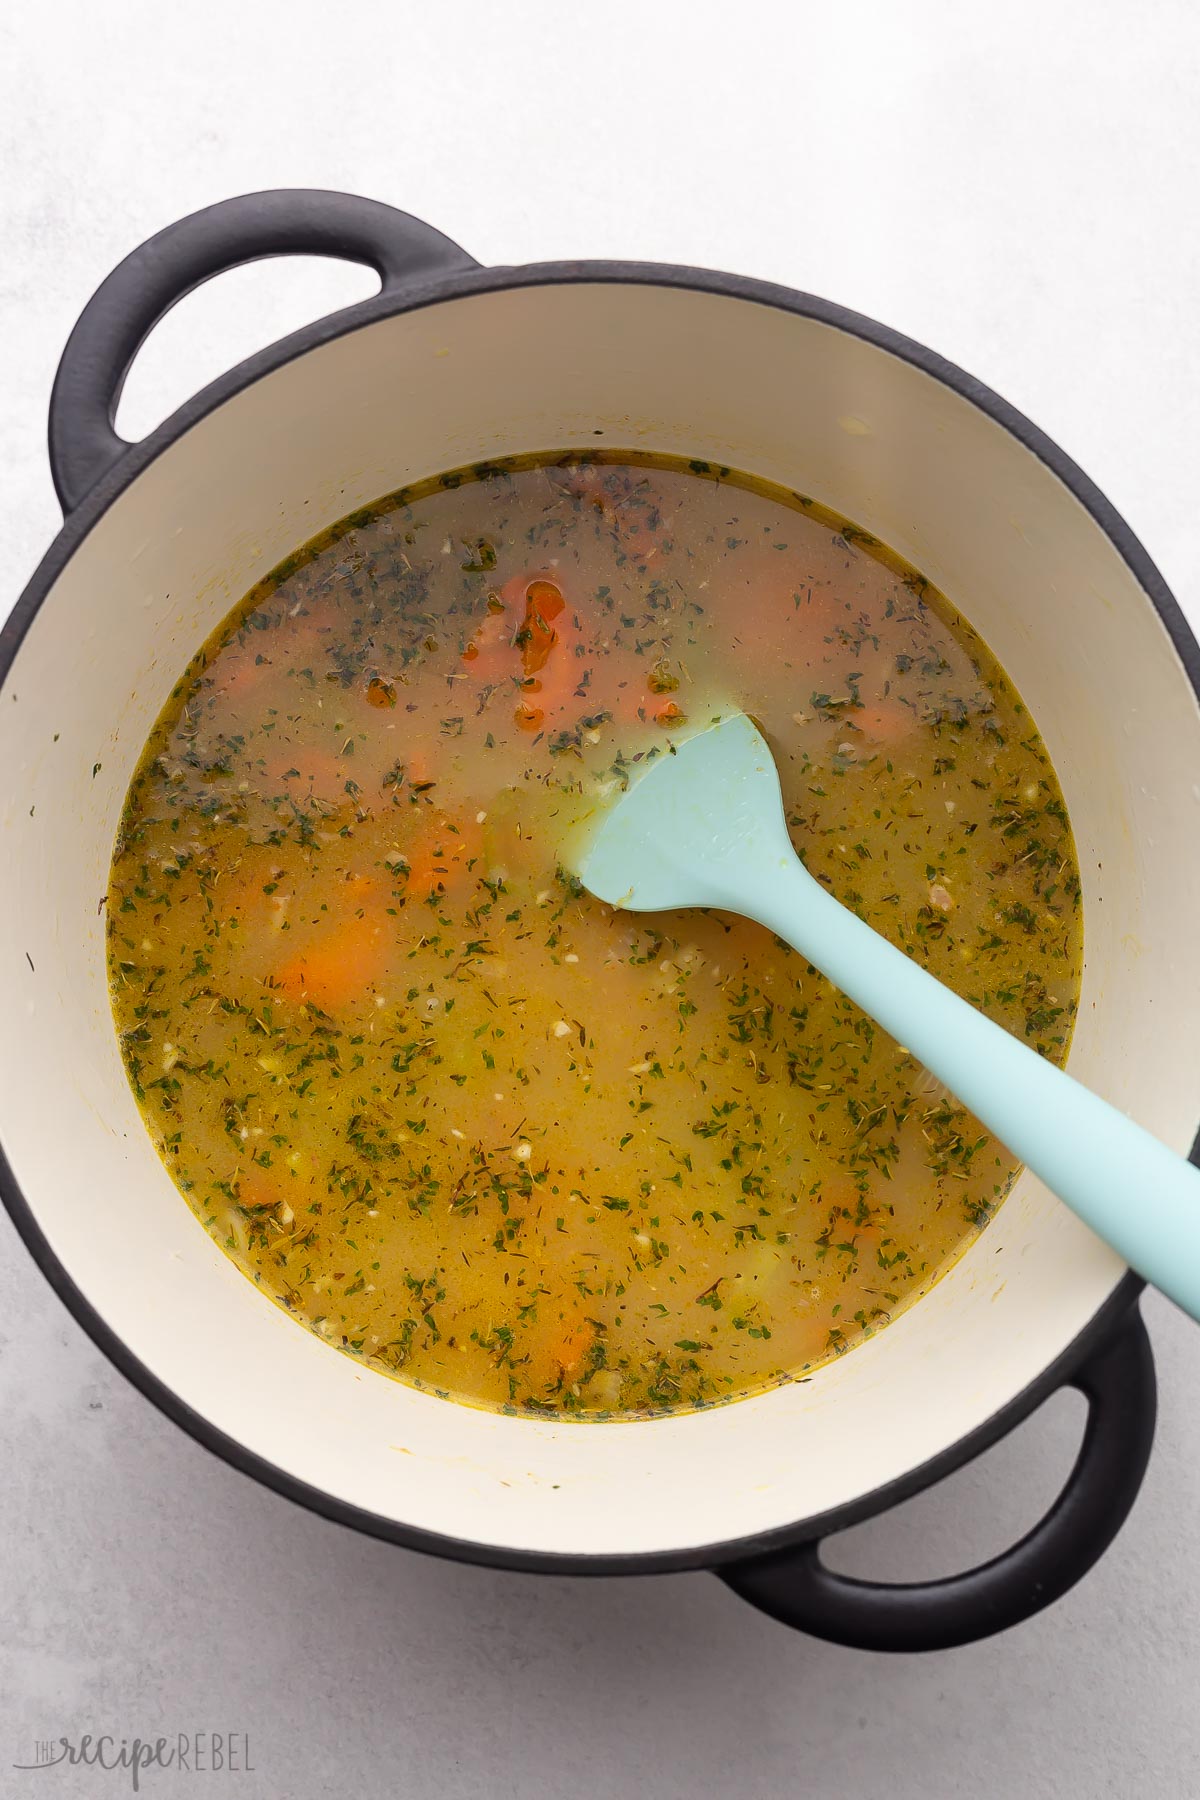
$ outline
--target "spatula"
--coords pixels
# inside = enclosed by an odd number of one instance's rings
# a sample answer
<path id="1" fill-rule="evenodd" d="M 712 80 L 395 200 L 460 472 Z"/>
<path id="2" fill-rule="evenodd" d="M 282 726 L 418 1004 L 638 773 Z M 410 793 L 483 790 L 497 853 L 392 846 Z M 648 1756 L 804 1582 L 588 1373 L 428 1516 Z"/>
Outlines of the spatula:
<path id="1" fill-rule="evenodd" d="M 596 897 L 614 907 L 649 912 L 692 907 L 714 908 L 755 919 L 791 945 L 886 1029 L 1128 1263 L 1194 1317 L 1200 1317 L 1200 1170 L 955 994 L 847 909 L 807 873 L 788 836 L 777 772 L 766 741 L 748 716 L 735 713 L 652 762 L 581 840 L 575 859 L 577 876 Z"/>

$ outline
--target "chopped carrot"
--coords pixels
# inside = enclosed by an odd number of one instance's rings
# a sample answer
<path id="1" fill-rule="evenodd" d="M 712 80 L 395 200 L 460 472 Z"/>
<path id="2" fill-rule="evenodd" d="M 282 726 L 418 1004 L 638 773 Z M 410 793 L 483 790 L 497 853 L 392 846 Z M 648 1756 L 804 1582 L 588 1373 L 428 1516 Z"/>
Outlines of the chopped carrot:
<path id="1" fill-rule="evenodd" d="M 374 876 L 356 873 L 350 873 L 343 881 L 338 891 L 340 905 L 339 910 L 344 909 L 347 905 L 361 909 L 371 896 L 379 894 L 379 883 Z"/>
<path id="2" fill-rule="evenodd" d="M 551 1355 L 554 1362 L 567 1375 L 577 1371 L 595 1340 L 595 1327 L 587 1320 L 575 1324 L 551 1349 Z"/>
<path id="3" fill-rule="evenodd" d="M 560 614 L 565 604 L 561 591 L 548 572 L 532 571 L 511 578 L 489 597 L 489 608 L 463 653 L 463 660 L 472 665 L 470 673 L 480 679 L 532 673 L 543 664 L 556 638 L 550 622 Z"/>
<path id="4" fill-rule="evenodd" d="M 235 700 L 252 698 L 262 683 L 272 672 L 269 641 L 265 641 L 265 634 L 255 632 L 249 635 L 244 644 L 227 647 L 220 656 L 208 679 L 215 692 Z"/>
<path id="5" fill-rule="evenodd" d="M 276 972 L 271 986 L 295 1001 L 310 1000 L 322 1010 L 336 1012 L 363 995 L 377 982 L 385 969 L 389 944 L 387 916 L 368 916 L 350 919 L 330 929 L 321 939 L 295 955 Z"/>
<path id="6" fill-rule="evenodd" d="M 523 700 L 514 711 L 514 719 L 519 729 L 526 732 L 535 732 L 541 728 L 545 718 L 545 713 L 543 709 L 531 705 Z"/>
<path id="7" fill-rule="evenodd" d="M 318 664 L 324 643 L 329 641 L 336 621 L 331 607 L 309 603 L 303 612 L 279 622 L 272 629 L 261 629 L 247 622 L 224 647 L 208 674 L 208 679 L 218 692 L 235 700 L 253 697 L 265 679 L 278 679 L 279 669 Z"/>
<path id="8" fill-rule="evenodd" d="M 543 669 L 560 637 L 551 622 L 562 613 L 564 606 L 563 595 L 554 583 L 543 580 L 535 580 L 529 583 L 525 593 L 524 618 L 515 640 L 520 650 L 523 672 L 528 677 Z"/>
<path id="9" fill-rule="evenodd" d="M 643 683 L 622 682 L 610 696 L 595 680 L 596 670 L 579 617 L 570 609 L 559 582 L 543 572 L 528 572 L 508 579 L 493 597 L 498 608 L 484 617 L 463 653 L 463 661 L 472 678 L 496 684 L 511 679 L 520 696 L 513 715 L 517 729 L 533 734 L 560 721 L 572 723 L 585 711 L 610 714 L 625 724 L 654 722 L 668 729 L 686 722 L 684 712 L 675 701 L 663 698 L 680 684 L 672 669 L 655 664 Z M 586 482 L 579 491 L 590 491 Z"/>
<path id="10" fill-rule="evenodd" d="M 406 751 L 403 760 L 403 765 L 405 777 L 410 786 L 417 788 L 432 785 L 430 757 L 426 748 L 414 747 Z"/>
<path id="11" fill-rule="evenodd" d="M 874 742 L 883 744 L 900 742 L 912 736 L 919 728 L 921 722 L 913 709 L 896 700 L 885 700 L 875 704 L 856 709 L 846 713 L 846 723 L 861 732 Z"/>
<path id="12" fill-rule="evenodd" d="M 655 714 L 656 723 L 666 728 L 676 727 L 686 722 L 686 716 L 678 705 L 673 701 L 669 701 L 659 706 Z"/>
<path id="13" fill-rule="evenodd" d="M 562 718 L 566 722 L 573 722 L 580 712 L 591 708 L 594 701 L 595 710 L 603 710 L 602 703 L 586 686 L 582 695 L 579 691 L 586 672 L 592 666 L 586 656 L 579 653 L 582 647 L 573 630 L 561 629 L 552 655 L 539 673 L 522 682 L 520 691 L 552 721 Z"/>
<path id="14" fill-rule="evenodd" d="M 236 1186 L 237 1204 L 248 1210 L 261 1211 L 273 1209 L 281 1203 L 284 1197 L 279 1185 L 255 1166 L 239 1177 Z"/>
<path id="15" fill-rule="evenodd" d="M 535 731 L 572 705 L 584 671 L 579 662 L 580 626 L 578 618 L 569 612 L 560 586 L 548 573 L 535 571 L 510 578 L 493 597 L 497 606 L 484 617 L 462 655 L 471 678 L 496 685 L 510 680 L 523 696 L 514 716 L 520 730 Z"/>
<path id="16" fill-rule="evenodd" d="M 337 1011 L 372 987 L 385 970 L 391 937 L 389 916 L 380 905 L 380 886 L 371 876 L 351 875 L 339 889 L 339 912 L 355 909 L 328 928 L 316 942 L 292 955 L 275 973 L 270 986 L 297 1001 L 310 1000 L 323 1010 Z"/>
<path id="17" fill-rule="evenodd" d="M 768 550 L 755 554 L 751 560 L 742 562 L 727 592 L 733 623 L 733 648 L 746 656 L 781 656 L 798 662 L 821 659 L 839 621 L 839 601 L 832 589 L 812 586 L 802 565 L 787 554 Z"/>
<path id="18" fill-rule="evenodd" d="M 815 1310 L 810 1317 L 802 1320 L 794 1313 L 789 1320 L 786 1330 L 789 1362 L 805 1368 L 825 1359 L 829 1352 L 829 1339 L 831 1316 L 826 1305 Z"/>
<path id="19" fill-rule="evenodd" d="M 432 894 L 464 889 L 470 882 L 474 863 L 480 851 L 480 833 L 475 825 L 455 824 L 440 815 L 424 826 L 416 842 L 404 856 L 405 899 L 426 899 Z"/>
<path id="20" fill-rule="evenodd" d="M 561 1321 L 536 1344 L 531 1359 L 531 1375 L 549 1390 L 578 1378 L 596 1339 L 596 1328 L 590 1320 L 574 1315 Z"/>
<path id="21" fill-rule="evenodd" d="M 276 792 L 285 793 L 298 800 L 311 797 L 330 802 L 344 798 L 350 772 L 347 762 L 326 749 L 299 745 L 285 746 L 273 750 L 263 763 L 264 776 Z"/>

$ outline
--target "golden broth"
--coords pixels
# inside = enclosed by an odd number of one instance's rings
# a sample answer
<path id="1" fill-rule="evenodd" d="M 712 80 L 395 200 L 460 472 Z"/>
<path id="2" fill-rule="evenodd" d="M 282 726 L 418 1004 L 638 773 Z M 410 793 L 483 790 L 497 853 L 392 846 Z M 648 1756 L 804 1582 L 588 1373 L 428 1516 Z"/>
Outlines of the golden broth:
<path id="1" fill-rule="evenodd" d="M 793 840 L 817 879 L 936 975 L 1055 1061 L 1064 1060 L 1078 995 L 1081 949 L 1078 875 L 1064 802 L 1036 727 L 987 649 L 944 599 L 868 537 L 806 500 L 705 465 L 629 456 L 519 459 L 449 476 L 377 503 L 308 545 L 250 594 L 187 668 L 154 732 L 129 792 L 107 899 L 113 1006 L 129 1076 L 154 1140 L 194 1211 L 249 1277 L 331 1344 L 419 1385 L 485 1406 L 592 1416 L 654 1414 L 738 1397 L 843 1353 L 922 1292 L 982 1227 L 1012 1183 L 1014 1160 L 899 1047 L 801 959 L 756 925 L 712 913 L 633 916 L 600 905 L 560 867 L 564 831 L 656 746 L 737 706 L 758 719 L 777 757 Z"/>

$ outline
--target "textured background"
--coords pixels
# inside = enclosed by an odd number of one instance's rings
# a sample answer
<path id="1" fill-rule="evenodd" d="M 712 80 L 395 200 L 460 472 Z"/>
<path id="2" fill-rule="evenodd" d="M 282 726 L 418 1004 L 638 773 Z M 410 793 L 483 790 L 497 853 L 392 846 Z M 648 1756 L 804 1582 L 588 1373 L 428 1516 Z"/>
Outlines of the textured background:
<path id="1" fill-rule="evenodd" d="M 486 262 L 605 255 L 715 265 L 817 290 L 930 343 L 999 389 L 1076 455 L 1127 516 L 1200 626 L 1200 236 L 1196 229 L 1200 24 L 1190 3 L 1014 0 L 1002 7 L 841 0 L 837 7 L 661 0 L 588 8 L 486 0 L 344 5 L 45 0 L 0 14 L 0 613 L 9 605 L 59 524 L 42 448 L 46 402 L 60 345 L 93 286 L 136 241 L 194 207 L 256 186 L 321 185 L 368 192 L 428 217 Z M 248 1731 L 254 1775 L 146 1776 L 145 1793 L 299 1800 L 317 1796 L 895 1796 L 1193 1796 L 1200 1793 L 1200 1335 L 1161 1301 L 1146 1304 L 1163 1382 L 1160 1436 L 1143 1499 L 1092 1578 L 1050 1613 L 997 1641 L 942 1656 L 895 1661 L 828 1649 L 762 1620 L 706 1575 L 597 1583 L 493 1574 L 436 1563 L 365 1541 L 297 1510 L 209 1458 L 114 1375 L 55 1300 L 3 1219 L 0 1239 L 0 1795 L 98 1799 L 128 1791 L 124 1775 L 12 1769 L 58 1732 Z M 1062 1397 L 968 1472 L 842 1541 L 835 1560 L 860 1573 L 936 1575 L 998 1550 L 1034 1520 L 1070 1466 L 1083 1407 Z M 130 381 L 120 425 L 135 436 L 236 358 L 373 285 L 360 270 L 297 263 L 257 266 L 195 295 L 152 337 Z"/>

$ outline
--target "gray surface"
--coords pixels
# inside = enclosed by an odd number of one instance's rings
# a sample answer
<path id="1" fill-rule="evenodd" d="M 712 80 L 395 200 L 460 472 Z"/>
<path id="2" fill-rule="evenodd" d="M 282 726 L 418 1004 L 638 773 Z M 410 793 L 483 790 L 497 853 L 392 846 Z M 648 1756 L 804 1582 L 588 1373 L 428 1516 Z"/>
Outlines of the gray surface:
<path id="1" fill-rule="evenodd" d="M 307 184 L 357 188 L 426 215 L 486 261 L 615 254 L 715 264 L 818 289 L 930 342 L 995 385 L 1073 451 L 1131 519 L 1194 619 L 1200 618 L 1200 513 L 1195 422 L 1200 410 L 1200 240 L 1195 229 L 1200 31 L 1186 5 L 860 5 L 775 12 L 766 4 L 654 4 L 650 20 L 542 4 L 247 8 L 51 2 L 0 16 L 0 491 L 5 547 L 2 611 L 57 527 L 42 445 L 45 405 L 58 349 L 93 285 L 139 238 L 199 204 L 256 186 Z M 1142 1501 L 1102 1567 L 1053 1612 L 998 1641 L 939 1657 L 897 1661 L 829 1650 L 763 1621 L 706 1576 L 595 1583 L 505 1576 L 434 1563 L 356 1538 L 253 1486 L 191 1444 L 114 1375 L 55 1301 L 5 1222 L 0 1227 L 0 1796 L 128 1793 L 126 1775 L 11 1769 L 59 1732 L 248 1731 L 255 1774 L 145 1776 L 144 1793 L 258 1796 L 804 1796 L 1191 1796 L 1199 1793 L 1200 1335 L 1161 1301 L 1147 1307 L 1163 1380 L 1160 1437 Z M 911 1576 L 944 1572 L 1010 1542 L 1050 1499 L 1076 1444 L 1082 1407 L 1063 1398 L 969 1472 L 843 1542 L 842 1566 Z M 141 431 L 225 363 L 371 284 L 359 271 L 277 265 L 230 277 L 184 305 L 146 347 L 121 414 L 127 432 Z M 309 107 L 326 74 L 338 111 L 328 119 Z"/>

